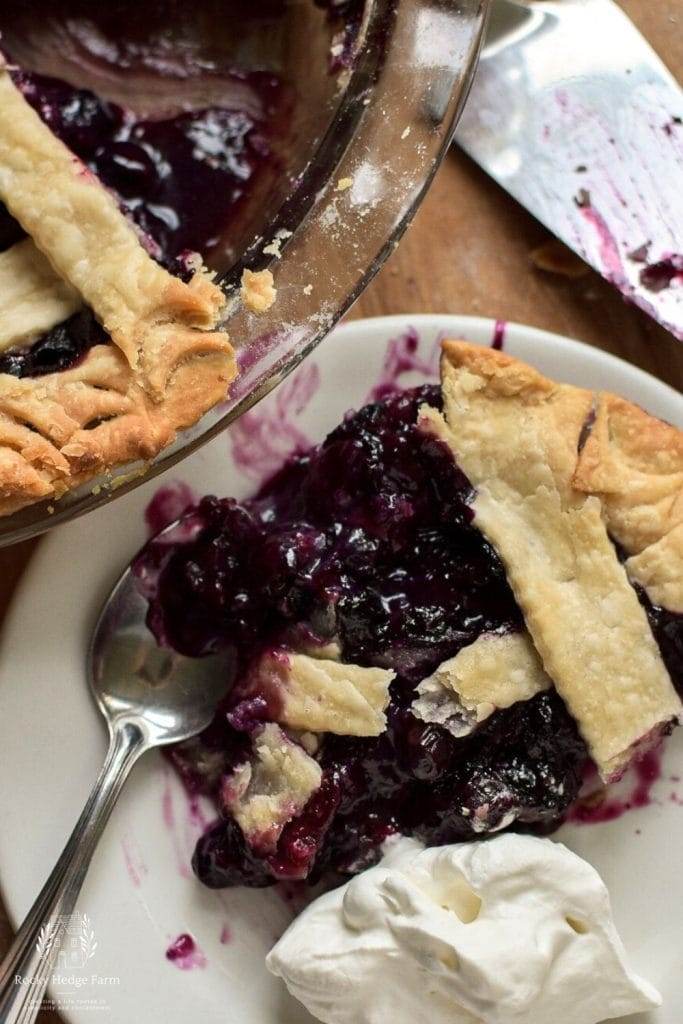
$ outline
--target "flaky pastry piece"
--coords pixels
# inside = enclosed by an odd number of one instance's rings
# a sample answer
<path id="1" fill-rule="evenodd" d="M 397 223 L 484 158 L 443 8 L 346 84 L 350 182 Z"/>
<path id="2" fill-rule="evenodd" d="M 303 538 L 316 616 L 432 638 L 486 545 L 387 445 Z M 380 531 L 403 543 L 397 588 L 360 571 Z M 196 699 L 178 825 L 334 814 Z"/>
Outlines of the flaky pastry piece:
<path id="1" fill-rule="evenodd" d="M 483 633 L 472 643 L 464 647 L 453 657 L 441 663 L 430 676 L 421 681 L 417 688 L 417 695 L 411 706 L 412 712 L 421 720 L 441 725 L 457 738 L 468 735 L 495 712 L 531 698 L 553 686 L 526 631 L 507 633 Z"/>
<path id="2" fill-rule="evenodd" d="M 602 393 L 597 396 L 594 421 L 579 456 L 572 482 L 578 490 L 599 495 L 609 532 L 628 554 L 626 569 L 631 579 L 644 587 L 653 603 L 683 614 L 683 432 L 651 416 L 639 407 L 615 395 Z"/>
<path id="3" fill-rule="evenodd" d="M 250 311 L 258 314 L 263 313 L 272 307 L 277 297 L 277 291 L 274 285 L 273 273 L 268 269 L 255 272 L 245 269 L 242 274 L 241 281 L 240 296 L 243 303 Z"/>
<path id="4" fill-rule="evenodd" d="M 279 723 L 293 729 L 317 733 L 327 732 L 350 736 L 377 736 L 386 730 L 387 724 L 385 712 L 390 700 L 389 686 L 395 677 L 394 671 L 376 667 L 364 667 L 335 660 L 280 649 L 266 653 L 253 669 L 245 692 L 249 698 L 258 695 L 272 698 L 272 716 Z"/>
<path id="5" fill-rule="evenodd" d="M 42 252 L 65 286 L 60 298 L 73 305 L 75 294 L 92 310 L 117 347 L 107 357 L 95 347 L 75 370 L 40 378 L 19 380 L 0 374 L 0 409 L 3 418 L 0 453 L 0 514 L 7 514 L 37 499 L 56 496 L 102 470 L 131 459 L 149 459 L 172 440 L 177 429 L 190 425 L 224 396 L 235 373 L 234 354 L 226 333 L 214 330 L 225 298 L 202 267 L 187 283 L 172 276 L 151 258 L 134 229 L 103 185 L 48 128 L 14 85 L 7 70 L 0 68 L 0 197 L 31 238 L 18 258 L 28 259 L 34 280 L 37 274 L 30 246 Z M 40 406 L 48 401 L 52 417 Z"/>
<path id="6" fill-rule="evenodd" d="M 263 854 L 274 852 L 278 840 L 286 824 L 301 812 L 322 781 L 322 770 L 319 764 L 306 753 L 302 746 L 291 740 L 275 723 L 266 723 L 253 736 L 253 750 L 251 758 L 238 766 L 224 779 L 221 790 L 221 801 L 238 823 L 249 845 Z"/>
<path id="7" fill-rule="evenodd" d="M 475 489 L 473 501 L 474 523 L 498 551 L 532 639 L 545 668 L 576 721 L 604 780 L 618 778 L 638 750 L 652 743 L 683 711 L 642 608 L 607 533 L 600 498 L 578 491 L 573 483 L 581 437 L 590 419 L 595 399 L 591 392 L 550 381 L 534 369 L 502 353 L 461 342 L 445 341 L 442 363 L 443 416 L 427 406 L 420 411 L 420 424 L 447 444 Z"/>

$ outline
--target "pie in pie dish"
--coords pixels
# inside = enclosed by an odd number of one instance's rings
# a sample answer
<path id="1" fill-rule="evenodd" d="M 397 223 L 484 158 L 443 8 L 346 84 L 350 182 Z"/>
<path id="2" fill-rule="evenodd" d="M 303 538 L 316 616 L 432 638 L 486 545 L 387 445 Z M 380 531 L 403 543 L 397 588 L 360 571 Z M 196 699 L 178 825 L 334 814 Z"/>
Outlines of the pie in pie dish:
<path id="1" fill-rule="evenodd" d="M 181 432 L 226 397 L 237 365 L 224 325 L 228 310 L 214 276 L 232 266 L 310 159 L 318 128 L 304 144 L 299 129 L 304 108 L 316 105 L 323 126 L 334 91 L 332 76 L 352 65 L 363 12 L 363 0 L 317 0 L 296 13 L 285 4 L 238 5 L 232 12 L 217 0 L 199 4 L 191 17 L 175 3 L 104 3 L 5 0 L 0 15 L 0 516 L 40 501 L 48 514 L 64 493 L 97 476 L 93 489 L 111 486 L 140 471 Z M 244 308 L 258 315 L 271 308 L 277 293 L 269 270 L 243 271 L 240 295 Z M 305 67 L 306 92 L 298 86 L 299 63 L 310 58 L 310 49 L 299 47 L 298 17 L 322 46 L 320 67 Z M 325 47 L 334 38 L 334 54 Z"/>
<path id="2" fill-rule="evenodd" d="M 170 756 L 190 792 L 212 796 L 220 818 L 198 842 L 193 864 L 199 879 L 213 887 L 356 873 L 378 859 L 383 839 L 400 832 L 435 846 L 474 838 L 507 828 L 546 832 L 556 827 L 578 794 L 591 759 L 606 783 L 619 777 L 632 760 L 659 742 L 679 720 L 683 687 L 683 433 L 616 397 L 559 384 L 505 354 L 456 340 L 443 345 L 441 387 L 429 385 L 390 396 L 349 415 L 319 446 L 294 456 L 247 502 L 206 497 L 188 511 L 181 529 L 149 542 L 134 564 L 149 605 L 148 623 L 160 642 L 195 657 L 223 648 L 233 653 L 234 685 L 211 725 L 200 737 L 171 749 Z"/>
<path id="3" fill-rule="evenodd" d="M 0 199 L 29 237 L 0 254 L 0 282 L 5 283 L 0 314 L 0 345 L 3 350 L 21 345 L 56 326 L 86 305 L 114 344 L 94 344 L 78 364 L 62 372 L 18 379 L 9 374 L 0 374 L 0 512 L 7 514 L 35 500 L 56 496 L 105 469 L 124 462 L 151 458 L 170 442 L 178 429 L 188 426 L 224 397 L 235 372 L 235 359 L 227 335 L 216 327 L 225 298 L 197 257 L 189 258 L 189 278 L 183 281 L 156 262 L 110 192 L 49 128 L 14 82 L 6 63 L 0 69 Z"/>

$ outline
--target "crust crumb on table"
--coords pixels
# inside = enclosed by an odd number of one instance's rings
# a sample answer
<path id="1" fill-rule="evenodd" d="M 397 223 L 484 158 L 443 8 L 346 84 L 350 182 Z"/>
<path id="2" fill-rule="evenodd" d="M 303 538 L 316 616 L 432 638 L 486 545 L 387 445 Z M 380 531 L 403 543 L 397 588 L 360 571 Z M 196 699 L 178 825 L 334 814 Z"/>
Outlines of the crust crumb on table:
<path id="1" fill-rule="evenodd" d="M 553 238 L 534 248 L 530 254 L 531 261 L 535 268 L 542 271 L 575 280 L 585 277 L 590 273 L 590 267 L 576 254 L 560 241 Z"/>
<path id="2" fill-rule="evenodd" d="M 248 309 L 257 314 L 262 313 L 271 308 L 277 298 L 277 291 L 274 285 L 273 275 L 269 269 L 256 272 L 245 269 L 242 274 L 240 295 L 243 303 Z"/>

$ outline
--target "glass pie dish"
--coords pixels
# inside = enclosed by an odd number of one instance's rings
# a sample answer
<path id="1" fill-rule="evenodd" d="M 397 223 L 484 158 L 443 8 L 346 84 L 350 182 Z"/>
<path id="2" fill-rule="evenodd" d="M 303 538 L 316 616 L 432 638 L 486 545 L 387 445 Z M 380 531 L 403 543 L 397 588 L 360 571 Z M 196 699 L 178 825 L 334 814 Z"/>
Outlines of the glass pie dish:
<path id="1" fill-rule="evenodd" d="M 272 270 L 278 299 L 270 310 L 257 315 L 237 303 L 226 324 L 237 351 L 239 374 L 227 401 L 211 410 L 150 462 L 126 464 L 65 494 L 58 502 L 39 502 L 0 520 L 0 545 L 15 542 L 98 507 L 173 464 L 219 432 L 277 385 L 310 352 L 364 289 L 411 220 L 451 139 L 473 75 L 485 21 L 486 1 L 370 0 L 357 8 L 351 31 L 340 32 L 338 22 L 307 0 L 264 4 L 249 32 L 234 33 L 235 20 L 208 16 L 199 20 L 193 45 L 221 50 L 236 66 L 267 68 L 286 82 L 290 106 L 276 141 L 277 173 L 263 176 L 242 206 L 230 237 L 213 261 L 225 294 L 237 296 L 243 270 Z M 55 68 L 45 64 L 49 46 L 31 53 L 32 65 L 41 73 L 55 74 Z M 239 17 L 244 4 L 235 2 L 229 12 Z"/>

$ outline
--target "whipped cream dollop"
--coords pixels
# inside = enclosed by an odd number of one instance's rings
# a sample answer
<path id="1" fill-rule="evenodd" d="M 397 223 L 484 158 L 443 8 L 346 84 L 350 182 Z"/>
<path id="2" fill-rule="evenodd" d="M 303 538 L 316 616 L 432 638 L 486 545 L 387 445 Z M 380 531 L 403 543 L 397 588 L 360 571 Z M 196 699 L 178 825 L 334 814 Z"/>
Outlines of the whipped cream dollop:
<path id="1" fill-rule="evenodd" d="M 630 970 L 613 921 L 607 889 L 595 869 L 558 842 L 527 836 L 507 834 L 481 842 L 426 849 L 406 838 L 388 842 L 383 862 L 316 900 L 293 923 L 266 959 L 269 970 L 283 979 L 291 993 L 325 1024 L 413 1024 L 417 1021 L 452 1024 L 592 1024 L 661 1005 L 659 993 Z"/>

